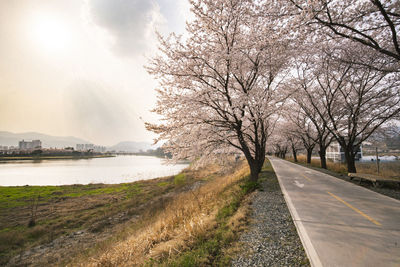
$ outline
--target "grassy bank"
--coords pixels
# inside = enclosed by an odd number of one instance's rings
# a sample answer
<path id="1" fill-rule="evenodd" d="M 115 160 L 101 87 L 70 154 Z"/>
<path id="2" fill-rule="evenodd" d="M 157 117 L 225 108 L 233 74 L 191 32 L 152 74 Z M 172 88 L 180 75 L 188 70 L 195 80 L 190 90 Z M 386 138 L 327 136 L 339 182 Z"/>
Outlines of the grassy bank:
<path id="1" fill-rule="evenodd" d="M 219 256 L 225 245 L 234 239 L 230 226 L 239 229 L 244 221 L 245 212 L 236 212 L 245 197 L 248 187 L 244 186 L 243 182 L 248 173 L 247 167 L 241 163 L 228 170 L 219 166 L 208 166 L 204 169 L 196 170 L 186 170 L 176 176 L 122 184 L 110 185 L 96 184 L 88 185 L 0 187 L 0 266 L 11 260 L 12 264 L 39 266 L 61 264 L 80 265 L 84 266 L 102 264 L 121 265 L 142 264 L 173 265 L 182 262 L 191 262 L 194 257 L 196 262 L 224 262 L 230 259 Z M 207 253 L 184 260 L 180 257 L 190 248 L 200 248 L 205 245 Z M 208 233 L 215 233 L 219 233 L 213 241 L 209 237 Z M 33 227 L 28 226 L 32 218 L 35 222 Z"/>
<path id="2" fill-rule="evenodd" d="M 182 189 L 182 185 L 174 182 L 174 177 L 169 177 L 128 183 L 111 185 L 98 184 L 57 186 L 34 186 L 0 187 L 0 266 L 14 256 L 21 255 L 26 251 L 37 246 L 50 243 L 56 240 L 70 235 L 78 231 L 84 230 L 88 245 L 93 245 L 96 241 L 97 236 L 101 235 L 105 238 L 113 233 L 104 233 L 114 227 L 128 221 L 144 212 L 145 206 L 151 202 L 155 202 L 162 196 L 172 192 L 177 192 Z M 83 247 L 71 247 L 69 251 L 63 251 L 59 257 L 54 259 L 58 261 L 66 260 Z M 193 181 L 188 173 L 185 183 L 190 185 Z M 29 223 L 34 219 L 35 225 L 29 228 Z"/>
<path id="3" fill-rule="evenodd" d="M 89 266 L 134 266 L 138 265 L 159 266 L 187 266 L 216 265 L 228 263 L 231 257 L 224 250 L 236 237 L 235 232 L 245 224 L 246 212 L 242 209 L 239 213 L 238 209 L 250 187 L 246 182 L 249 171 L 246 164 L 241 164 L 228 171 L 223 169 L 214 172 L 205 179 L 204 174 L 197 173 L 198 180 L 187 190 L 175 195 L 162 209 L 150 216 L 142 216 L 135 229 L 130 229 L 122 240 L 107 244 L 89 254 L 76 258 L 72 265 Z M 180 181 L 180 176 L 174 179 Z"/>
<path id="4" fill-rule="evenodd" d="M 115 157 L 112 155 L 72 155 L 52 156 L 40 156 L 34 155 L 36 156 L 0 156 L 0 162 L 3 161 L 7 161 L 26 160 L 51 160 L 80 159 L 100 158 Z"/>
<path id="5" fill-rule="evenodd" d="M 169 194 L 174 195 L 183 190 L 185 185 L 189 185 L 195 182 L 194 174 L 188 170 L 177 176 L 113 185 L 96 184 L 59 186 L 24 186 L 0 187 L 0 265 L 4 264 L 11 258 L 17 255 L 24 256 L 28 250 L 27 258 L 22 257 L 22 265 L 30 260 L 44 264 L 55 262 L 66 262 L 75 254 L 95 244 L 100 240 L 110 238 L 118 231 L 118 227 L 126 223 L 132 223 L 151 206 L 156 209 L 162 199 Z M 85 244 L 64 249 L 56 256 L 48 255 L 44 256 L 29 250 L 38 246 L 59 242 L 69 245 L 70 241 L 62 239 L 82 230 L 84 234 L 74 239 L 84 239 Z M 35 225 L 28 227 L 33 218 Z"/>
<path id="6" fill-rule="evenodd" d="M 390 162 L 380 162 L 380 171 L 379 176 L 392 179 L 400 179 L 400 161 L 392 161 Z M 377 169 L 376 162 L 356 162 L 356 168 L 358 173 L 361 173 L 377 175 Z M 347 175 L 347 167 L 345 163 L 341 163 L 328 161 L 327 166 L 328 170 L 335 172 L 340 174 Z M 313 158 L 311 162 L 310 166 L 320 168 L 320 159 Z M 306 164 L 306 155 L 299 155 L 298 158 L 299 163 Z M 288 159 L 293 162 L 293 158 L 289 157 Z"/>

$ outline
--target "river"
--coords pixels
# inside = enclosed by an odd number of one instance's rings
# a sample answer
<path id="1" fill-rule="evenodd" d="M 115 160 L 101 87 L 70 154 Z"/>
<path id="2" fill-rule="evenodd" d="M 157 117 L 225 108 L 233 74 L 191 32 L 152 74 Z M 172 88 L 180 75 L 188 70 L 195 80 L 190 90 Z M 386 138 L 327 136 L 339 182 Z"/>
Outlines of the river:
<path id="1" fill-rule="evenodd" d="M 80 184 L 99 183 L 110 184 L 131 182 L 141 180 L 167 176 L 177 174 L 189 164 L 167 164 L 165 160 L 160 158 L 145 156 L 118 156 L 116 157 L 100 158 L 69 160 L 42 160 L 37 162 L 24 160 L 20 161 L 4 162 L 0 163 L 0 186 L 44 185 L 59 185 Z"/>

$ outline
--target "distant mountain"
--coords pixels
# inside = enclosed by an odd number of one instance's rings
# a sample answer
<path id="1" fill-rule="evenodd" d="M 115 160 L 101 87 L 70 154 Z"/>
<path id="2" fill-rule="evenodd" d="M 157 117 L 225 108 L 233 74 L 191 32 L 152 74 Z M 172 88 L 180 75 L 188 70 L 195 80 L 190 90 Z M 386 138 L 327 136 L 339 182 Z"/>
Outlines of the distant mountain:
<path id="1" fill-rule="evenodd" d="M 38 139 L 42 141 L 42 147 L 47 148 L 53 147 L 60 148 L 68 147 L 70 146 L 75 148 L 76 144 L 89 143 L 91 142 L 82 139 L 71 136 L 64 137 L 47 135 L 45 134 L 35 132 L 17 133 L 8 132 L 4 131 L 0 131 L 0 145 L 13 146 L 18 146 L 18 142 L 22 140 L 34 140 Z"/>
<path id="2" fill-rule="evenodd" d="M 124 141 L 108 148 L 108 150 L 113 151 L 115 151 L 134 152 L 132 153 L 141 151 L 139 150 L 146 151 L 149 149 L 154 149 L 158 147 L 150 144 L 151 143 L 143 142 Z"/>

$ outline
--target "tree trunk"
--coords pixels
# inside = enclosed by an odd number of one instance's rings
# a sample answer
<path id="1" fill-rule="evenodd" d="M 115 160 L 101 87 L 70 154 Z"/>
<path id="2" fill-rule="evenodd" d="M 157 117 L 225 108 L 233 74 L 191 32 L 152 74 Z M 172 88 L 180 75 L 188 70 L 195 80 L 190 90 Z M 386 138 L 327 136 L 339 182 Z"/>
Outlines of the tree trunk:
<path id="1" fill-rule="evenodd" d="M 312 149 L 307 149 L 307 164 L 311 164 L 312 150 L 314 149 L 310 148 Z"/>
<path id="2" fill-rule="evenodd" d="M 263 165 L 264 165 L 265 158 L 265 154 L 263 158 L 259 160 L 258 167 L 258 173 L 261 173 Z"/>
<path id="3" fill-rule="evenodd" d="M 346 149 L 345 150 L 345 157 L 347 165 L 347 169 L 349 173 L 356 173 L 355 158 L 355 154 L 350 151 Z"/>
<path id="4" fill-rule="evenodd" d="M 250 168 L 250 181 L 253 182 L 257 182 L 259 177 L 259 173 L 261 172 L 265 159 L 265 153 L 262 153 L 255 158 L 254 159 L 250 153 L 245 153 L 246 159 L 248 164 Z"/>
<path id="5" fill-rule="evenodd" d="M 298 162 L 296 149 L 293 147 L 292 146 L 293 159 L 294 157 L 294 162 Z"/>
<path id="6" fill-rule="evenodd" d="M 260 169 L 259 164 L 258 162 L 254 160 L 255 161 L 248 162 L 250 169 L 250 181 L 253 182 L 257 182 L 257 181 L 259 177 Z"/>
<path id="7" fill-rule="evenodd" d="M 327 169 L 326 156 L 326 147 L 325 147 L 322 145 L 320 145 L 319 156 L 320 156 L 321 168 Z"/>

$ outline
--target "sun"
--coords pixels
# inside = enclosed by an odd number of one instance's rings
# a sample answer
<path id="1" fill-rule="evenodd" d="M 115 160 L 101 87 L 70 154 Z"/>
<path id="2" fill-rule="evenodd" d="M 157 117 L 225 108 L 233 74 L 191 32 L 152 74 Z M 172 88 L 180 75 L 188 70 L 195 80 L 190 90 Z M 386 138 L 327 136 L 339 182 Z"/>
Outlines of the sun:
<path id="1" fill-rule="evenodd" d="M 29 25 L 30 39 L 35 42 L 39 49 L 46 53 L 62 53 L 66 52 L 69 48 L 71 44 L 71 34 L 68 25 L 64 21 L 59 18 L 48 15 L 40 14 L 33 17 Z"/>

